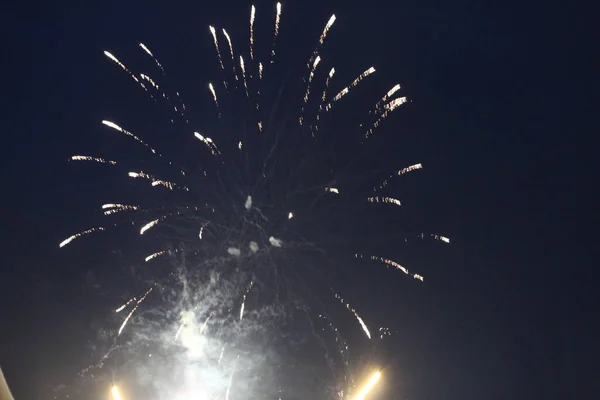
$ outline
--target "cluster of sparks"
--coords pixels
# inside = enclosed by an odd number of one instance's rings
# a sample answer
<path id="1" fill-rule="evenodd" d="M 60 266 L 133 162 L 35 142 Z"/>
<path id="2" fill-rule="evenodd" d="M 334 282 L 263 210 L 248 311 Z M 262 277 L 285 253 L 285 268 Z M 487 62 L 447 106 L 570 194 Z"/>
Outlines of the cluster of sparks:
<path id="1" fill-rule="evenodd" d="M 263 62 L 255 62 L 258 56 L 255 46 L 255 31 L 256 8 L 253 4 L 250 10 L 249 41 L 249 64 L 245 63 L 241 53 L 237 58 L 231 37 L 224 28 L 221 32 L 227 43 L 227 52 L 232 62 L 224 60 L 219 39 L 219 32 L 214 26 L 208 26 L 215 48 L 218 65 L 223 74 L 222 89 L 226 94 L 237 88 L 242 90 L 247 98 L 251 98 L 249 82 L 255 76 L 262 81 L 264 72 Z M 318 110 L 315 116 L 317 125 L 309 127 L 313 137 L 323 114 L 330 111 L 335 103 L 343 99 L 356 87 L 375 72 L 375 68 L 371 66 L 358 75 L 351 83 L 329 98 L 328 90 L 335 73 L 335 67 L 330 69 L 320 92 Z M 305 107 L 310 101 L 312 87 L 316 85 L 317 72 L 322 60 L 320 50 L 337 17 L 333 14 L 325 25 L 317 44 L 307 64 L 308 70 L 302 99 L 303 105 L 298 121 L 301 126 L 305 121 Z M 406 97 L 395 97 L 402 86 L 396 84 L 379 99 L 369 114 L 374 116 L 374 121 L 364 132 L 366 139 L 371 136 L 389 114 L 407 102 Z M 159 91 L 159 84 L 146 74 L 137 75 L 111 53 L 105 50 L 104 54 L 124 71 L 153 99 L 152 91 Z M 127 172 L 130 178 L 150 181 L 153 188 L 159 186 L 173 191 L 178 190 L 189 192 L 193 189 L 177 182 L 162 179 L 141 170 Z M 117 332 L 117 336 L 121 335 L 137 309 L 152 291 L 152 286 L 140 296 L 132 298 L 115 311 L 129 310 Z M 103 214 L 107 216 L 124 212 L 145 212 L 143 206 L 115 203 L 102 204 Z M 356 258 L 364 258 L 380 262 L 397 269 L 417 280 L 423 281 L 423 276 L 411 272 L 396 261 L 378 256 L 364 256 L 356 253 Z M 277 39 L 279 35 L 282 11 L 282 4 L 277 2 L 272 42 L 269 54 L 270 64 L 274 63 Z M 102 120 L 105 126 L 129 137 L 160 157 L 157 151 L 135 134 L 108 120 Z M 166 212 L 151 220 L 145 219 L 139 230 L 141 236 L 173 215 L 180 215 L 180 211 Z M 213 157 L 222 156 L 221 151 L 213 139 L 198 132 L 192 132 L 193 136 L 205 146 Z M 246 248 L 232 246 L 227 249 L 228 255 L 240 259 L 249 249 L 251 255 L 259 252 L 259 244 L 252 240 Z M 361 316 L 338 293 L 334 298 L 353 314 L 367 337 L 371 340 L 371 333 Z M 377 383 L 382 373 L 377 370 L 353 399 L 363 400 Z M 117 162 L 94 156 L 74 155 L 69 160 L 101 163 L 116 166 Z M 400 200 L 387 196 L 367 197 L 368 203 L 384 203 L 401 207 Z M 106 229 L 95 227 L 75 234 L 62 241 L 58 246 L 62 247 L 83 236 Z M 222 112 L 218 97 L 221 88 L 209 83 L 208 88 L 220 119 Z M 239 311 L 239 321 L 244 320 L 247 296 L 255 285 L 252 280 L 243 295 Z M 389 177 L 403 175 L 422 168 L 422 164 L 418 163 L 391 173 Z M 330 329 L 334 332 L 343 357 L 349 346 L 341 339 L 336 328 L 328 322 Z M 280 238 L 268 235 L 268 243 L 273 248 L 285 248 L 286 243 Z M 145 257 L 145 263 L 178 250 L 159 250 Z M 139 47 L 151 57 L 164 74 L 164 68 L 147 46 L 140 42 Z M 266 220 L 259 209 L 252 204 L 252 197 L 248 195 L 244 204 L 246 210 L 255 210 Z M 327 193 L 343 196 L 344 192 L 337 187 L 320 187 Z M 211 222 L 205 220 L 197 231 L 200 240 Z M 112 386 L 111 393 L 114 400 L 122 400 L 118 386 Z M 229 377 L 229 384 L 224 398 L 228 398 L 235 370 L 235 366 Z M 449 238 L 439 235 L 429 235 L 435 239 L 449 244 Z M 390 334 L 388 328 L 380 328 L 378 336 L 382 338 Z M 388 178 L 372 190 L 382 190 L 388 186 Z M 205 319 L 199 333 L 203 333 L 214 312 Z M 175 336 L 176 340 L 186 325 L 185 321 L 180 324 Z M 263 121 L 257 120 L 258 132 L 263 132 Z M 285 211 L 289 221 L 295 217 L 293 211 Z M 183 113 L 186 109 L 182 102 L 175 110 Z M 241 140 L 236 143 L 237 150 L 242 150 L 243 144 Z M 257 76 L 247 69 L 257 67 Z M 169 98 L 163 91 L 162 98 Z M 226 78 L 229 73 L 233 80 Z M 255 108 L 260 109 L 257 101 Z M 223 355 L 223 348 L 219 362 Z"/>

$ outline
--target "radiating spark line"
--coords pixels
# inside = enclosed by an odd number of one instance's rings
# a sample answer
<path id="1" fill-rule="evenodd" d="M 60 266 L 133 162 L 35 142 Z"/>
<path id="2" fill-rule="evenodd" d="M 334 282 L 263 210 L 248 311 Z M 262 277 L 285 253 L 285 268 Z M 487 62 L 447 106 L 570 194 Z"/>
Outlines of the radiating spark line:
<path id="1" fill-rule="evenodd" d="M 169 250 L 164 250 L 151 254 L 145 258 L 145 262 L 147 262 L 157 257 L 165 254 L 169 252 Z"/>
<path id="2" fill-rule="evenodd" d="M 320 122 L 321 115 L 323 111 L 327 96 L 327 93 L 329 88 L 330 82 L 333 77 L 335 73 L 335 68 L 331 68 L 331 69 L 326 79 L 325 86 L 322 92 L 321 101 L 319 107 L 319 108 L 316 119 L 318 124 L 319 120 Z M 316 125 L 314 129 L 318 130 L 318 125 Z"/>
<path id="3" fill-rule="evenodd" d="M 225 350 L 225 346 L 223 346 L 221 351 L 220 354 L 218 361 L 219 366 L 221 363 L 222 358 Z"/>
<path id="4" fill-rule="evenodd" d="M 376 71 L 374 67 L 370 67 L 358 76 L 352 83 L 341 90 L 333 99 L 327 106 L 326 109 L 327 110 L 331 109 L 332 103 L 338 101 L 346 95 L 348 94 L 351 89 L 355 87 L 365 78 L 372 74 Z"/>
<path id="5" fill-rule="evenodd" d="M 384 111 L 378 118 L 374 123 L 372 127 L 366 132 L 365 137 L 367 138 L 374 133 L 374 130 L 378 128 L 383 120 L 392 112 L 398 108 L 401 105 L 407 102 L 407 97 L 402 97 L 393 100 L 383 106 Z"/>
<path id="6" fill-rule="evenodd" d="M 397 84 L 391 88 L 376 104 L 373 111 L 369 113 L 381 114 L 382 106 L 382 105 L 390 99 L 397 91 L 401 89 L 401 84 Z"/>
<path id="7" fill-rule="evenodd" d="M 61 248 L 68 244 L 75 239 L 88 234 L 99 231 L 103 231 L 106 230 L 102 227 L 96 227 L 78 233 L 73 235 L 62 241 L 59 245 L 60 249 Z"/>
<path id="8" fill-rule="evenodd" d="M 319 39 L 319 44 L 323 44 L 326 37 L 329 31 L 333 25 L 336 19 L 336 18 L 335 14 L 333 14 L 328 21 Z"/>
<path id="9" fill-rule="evenodd" d="M 107 51 L 104 51 L 104 54 L 110 59 L 114 62 L 120 67 L 137 83 L 147 92 L 148 92 L 148 90 L 144 84 L 144 83 L 139 80 L 124 64 L 117 59 L 114 55 Z"/>
<path id="10" fill-rule="evenodd" d="M 246 296 L 244 296 L 244 300 L 241 305 L 240 310 L 240 320 L 244 319 L 243 318 L 244 309 L 245 305 L 245 300 Z"/>
<path id="11" fill-rule="evenodd" d="M 130 205 L 118 204 L 108 203 L 110 204 L 106 204 L 102 205 L 102 209 L 104 210 L 104 215 L 109 215 L 124 211 L 133 210 L 139 210 L 139 206 Z"/>
<path id="12" fill-rule="evenodd" d="M 253 61 L 254 57 L 253 48 L 254 44 L 254 31 L 253 26 L 254 28 L 255 14 L 256 10 L 254 5 L 251 6 L 250 21 L 250 56 Z"/>
<path id="13" fill-rule="evenodd" d="M 367 200 L 372 203 L 382 203 L 393 204 L 398 206 L 402 206 L 400 200 L 390 197 L 369 197 Z"/>
<path id="14" fill-rule="evenodd" d="M 213 40 L 217 54 L 217 57 L 221 68 L 224 72 L 224 66 L 219 48 L 218 39 L 217 37 L 215 28 L 213 26 L 209 26 L 209 29 L 213 37 Z"/>
<path id="15" fill-rule="evenodd" d="M 181 323 L 177 331 L 176 330 L 175 340 L 177 340 L 181 332 L 185 325 L 185 323 Z"/>
<path id="16" fill-rule="evenodd" d="M 75 155 L 70 158 L 70 160 L 75 161 L 92 161 L 94 162 L 114 165 L 118 164 L 114 161 L 108 160 L 102 158 L 96 157 L 79 155 Z"/>
<path id="17" fill-rule="evenodd" d="M 120 336 L 124 329 L 127 323 L 133 314 L 144 300 L 148 294 L 152 291 L 153 288 L 151 286 L 144 294 L 136 303 L 134 307 L 127 316 L 123 322 L 118 332 L 117 336 Z"/>
<path id="18" fill-rule="evenodd" d="M 137 300 L 137 298 L 135 297 L 133 297 L 130 299 L 125 303 L 117 309 L 114 311 L 117 313 L 121 312 L 124 309 L 132 302 Z"/>
<path id="19" fill-rule="evenodd" d="M 279 34 L 280 21 L 281 19 L 282 6 L 280 2 L 278 2 L 276 6 L 276 14 L 274 28 L 274 33 L 271 51 L 271 63 L 273 63 L 273 57 L 275 56 L 276 52 L 276 41 Z"/>
<path id="20" fill-rule="evenodd" d="M 199 236 L 198 234 L 200 240 L 204 239 L 203 238 L 203 233 L 205 228 L 208 224 L 208 222 L 203 224 L 202 225 L 200 229 L 199 234 Z"/>
<path id="21" fill-rule="evenodd" d="M 105 120 L 103 120 L 102 123 L 103 124 L 126 135 L 131 137 L 138 142 L 147 147 L 153 152 L 151 153 L 156 153 L 156 150 L 155 150 L 142 140 L 131 132 L 124 129 L 118 125 L 113 122 Z"/>
<path id="22" fill-rule="evenodd" d="M 262 79 L 263 77 L 263 65 L 260 61 L 258 65 L 259 79 L 263 80 Z M 257 93 L 260 94 L 260 93 L 261 92 Z"/>
<path id="23" fill-rule="evenodd" d="M 229 380 L 228 386 L 226 392 L 225 400 L 229 400 L 230 390 L 232 385 L 233 379 L 234 374 L 237 366 L 237 363 L 239 359 L 239 355 L 238 355 L 235 363 L 234 364 L 233 369 L 230 375 Z"/>
<path id="24" fill-rule="evenodd" d="M 423 167 L 421 163 L 417 163 L 404 168 L 397 171 L 389 176 L 389 178 L 384 180 L 379 186 L 379 189 L 382 189 L 388 185 L 388 180 L 393 177 L 396 176 L 400 176 L 416 170 L 422 169 Z M 377 191 L 377 187 L 373 187 L 373 191 Z"/>
<path id="25" fill-rule="evenodd" d="M 310 71 L 309 76 L 307 89 L 304 98 L 304 103 L 308 102 L 309 97 L 310 93 L 310 83 L 312 82 L 314 75 L 314 73 L 321 60 L 320 56 L 317 56 L 314 61 L 312 65 L 312 67 Z"/>
<path id="26" fill-rule="evenodd" d="M 140 78 L 147 81 L 154 89 L 159 90 L 159 86 L 156 83 L 152 78 L 145 74 L 140 74 Z M 165 93 L 163 93 L 163 97 L 167 98 Z"/>
<path id="27" fill-rule="evenodd" d="M 240 312 L 240 320 L 244 319 L 243 318 L 244 311 L 246 298 L 247 298 L 247 295 L 253 287 L 254 281 L 251 281 L 248 288 L 247 288 L 246 292 L 243 296 L 242 305 L 241 303 Z"/>
<path id="28" fill-rule="evenodd" d="M 305 93 L 303 100 L 304 100 L 304 105 L 302 106 L 301 113 L 299 120 L 300 125 L 303 125 L 305 106 L 309 99 L 312 80 L 313 80 L 315 71 L 321 60 L 320 56 L 317 56 L 312 64 L 311 69 L 309 73 L 309 76 Z"/>
<path id="29" fill-rule="evenodd" d="M 246 96 L 249 97 L 248 87 L 247 85 L 245 67 L 243 58 L 240 54 L 239 61 L 240 59 L 240 66 L 242 74 L 244 87 L 245 89 Z"/>
<path id="30" fill-rule="evenodd" d="M 139 46 L 151 57 L 152 57 L 157 66 L 160 68 L 163 74 L 165 73 L 164 69 L 158 60 L 149 49 L 149 48 L 142 43 L 139 43 Z"/>
<path id="31" fill-rule="evenodd" d="M 421 275 L 417 274 L 413 274 L 409 273 L 408 269 L 407 269 L 398 263 L 392 260 L 377 256 L 371 256 L 370 259 L 375 261 L 379 261 L 391 266 L 392 266 L 417 280 L 423 281 L 424 279 Z M 357 258 L 362 258 L 362 255 L 358 254 L 357 253 Z"/>
<path id="32" fill-rule="evenodd" d="M 361 326 L 363 330 L 369 339 L 371 339 L 371 335 L 369 330 L 368 328 L 356 310 L 352 307 L 351 307 L 349 303 L 345 302 L 343 298 L 339 294 L 335 294 L 335 298 L 339 300 L 341 304 L 345 306 L 350 312 L 352 312 Z"/>
<path id="33" fill-rule="evenodd" d="M 355 396 L 353 400 L 364 400 L 368 394 L 373 388 L 381 378 L 381 372 L 377 371 L 370 377 L 368 381 L 361 389 L 359 393 Z"/>
<path id="34" fill-rule="evenodd" d="M 212 316 L 214 315 L 214 312 L 211 312 L 204 322 L 200 329 L 200 334 L 204 334 L 203 333 L 206 328 L 207 324 Z"/>
<path id="35" fill-rule="evenodd" d="M 213 155 L 221 154 L 217 147 L 214 143 L 211 138 L 207 137 L 205 137 L 199 133 L 198 132 L 194 132 L 195 137 L 205 143 L 208 148 Z"/>
<path id="36" fill-rule="evenodd" d="M 217 109 L 219 109 L 219 106 L 217 98 L 216 92 L 212 83 L 209 83 L 208 87 L 213 97 L 214 102 Z"/>
<path id="37" fill-rule="evenodd" d="M 420 169 L 424 168 L 423 167 L 421 163 L 418 163 L 402 169 L 396 172 L 396 175 L 400 176 L 412 171 Z"/>
<path id="38" fill-rule="evenodd" d="M 181 187 L 175 183 L 159 179 L 152 175 L 144 173 L 143 170 L 139 172 L 128 172 L 128 176 L 132 178 L 140 178 L 150 180 L 153 187 L 158 186 L 162 186 L 172 190 L 176 189 L 180 189 L 185 191 L 189 191 L 189 188 L 182 186 Z"/>
<path id="39" fill-rule="evenodd" d="M 430 235 L 433 239 L 441 241 L 446 243 L 450 243 L 450 239 L 447 237 L 435 234 L 430 234 Z M 422 237 L 425 235 L 423 234 L 419 235 Z"/>
<path id="40" fill-rule="evenodd" d="M 159 218 L 149 222 L 143 226 L 142 227 L 140 230 L 140 235 L 144 234 L 145 232 L 153 227 L 160 222 L 162 218 Z"/>
<path id="41" fill-rule="evenodd" d="M 233 74 L 236 80 L 238 80 L 238 78 L 235 67 L 235 59 L 233 45 L 230 37 L 225 29 L 221 29 L 226 38 L 229 46 L 232 62 Z"/>

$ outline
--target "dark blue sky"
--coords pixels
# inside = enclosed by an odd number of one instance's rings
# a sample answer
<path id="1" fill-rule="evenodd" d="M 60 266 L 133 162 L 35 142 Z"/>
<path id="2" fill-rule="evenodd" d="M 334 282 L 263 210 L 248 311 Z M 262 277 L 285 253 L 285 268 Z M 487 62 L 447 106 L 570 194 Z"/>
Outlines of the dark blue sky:
<path id="1" fill-rule="evenodd" d="M 597 302 L 594 290 L 598 281 L 594 202 L 591 194 L 597 181 L 595 165 L 598 125 L 596 121 L 598 55 L 590 15 L 574 5 L 530 2 L 422 1 L 397 2 L 376 0 L 367 2 L 313 2 L 284 8 L 284 22 L 301 28 L 302 17 L 311 23 L 306 27 L 315 37 L 332 11 L 337 14 L 336 41 L 356 44 L 333 50 L 357 69 L 372 61 L 390 82 L 399 80 L 413 102 L 403 118 L 393 120 L 426 168 L 414 184 L 414 198 L 427 225 L 454 239 L 452 245 L 426 259 L 428 284 L 417 297 L 419 304 L 396 304 L 415 311 L 406 313 L 407 326 L 398 349 L 401 368 L 409 372 L 404 380 L 409 399 L 597 398 L 600 392 Z M 80 274 L 57 253 L 56 244 L 72 230 L 72 219 L 86 218 L 85 194 L 73 194 L 75 172 L 63 161 L 81 146 L 90 145 L 86 136 L 108 112 L 107 93 L 124 81 L 103 83 L 117 76 L 100 54 L 106 47 L 126 55 L 138 40 L 150 43 L 163 60 L 175 60 L 185 78 L 211 70 L 192 71 L 204 54 L 207 63 L 215 63 L 206 24 L 245 18 L 248 4 L 239 0 L 216 3 L 112 1 L 60 5 L 30 3 L 3 9 L 4 67 L 2 173 L 3 178 L 2 213 L 2 313 L 0 361 L 10 382 L 15 380 L 17 400 L 27 400 L 52 381 L 49 364 L 78 361 L 68 348 L 70 336 L 82 329 L 77 308 L 69 305 L 70 315 L 53 319 L 72 298 L 58 296 L 66 282 L 80 282 Z M 271 2 L 256 3 L 260 16 L 272 8 Z M 191 51 L 193 62 L 185 62 Z"/>

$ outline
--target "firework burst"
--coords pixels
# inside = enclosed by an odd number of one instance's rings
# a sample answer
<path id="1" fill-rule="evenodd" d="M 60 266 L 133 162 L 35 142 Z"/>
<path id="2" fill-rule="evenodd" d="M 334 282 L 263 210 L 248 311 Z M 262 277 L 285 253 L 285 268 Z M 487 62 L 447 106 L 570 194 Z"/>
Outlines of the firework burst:
<path id="1" fill-rule="evenodd" d="M 374 157 L 369 145 L 390 114 L 406 103 L 397 84 L 372 99 L 372 108 L 354 120 L 336 109 L 371 79 L 377 69 L 367 64 L 347 83 L 335 82 L 336 69 L 323 54 L 327 38 L 337 19 L 333 14 L 326 22 L 297 84 L 285 79 L 274 61 L 286 48 L 279 43 L 285 20 L 281 3 L 276 4 L 270 38 L 262 44 L 256 28 L 260 12 L 251 5 L 247 45 L 242 45 L 224 29 L 209 26 L 207 33 L 214 46 L 218 78 L 207 84 L 206 97 L 212 100 L 213 110 L 204 110 L 197 120 L 177 93 L 164 92 L 165 69 L 147 44 L 138 45 L 156 69 L 157 77 L 135 73 L 122 60 L 106 50 L 106 57 L 124 71 L 155 104 L 171 109 L 172 140 L 181 142 L 180 152 L 162 153 L 143 132 L 106 120 L 101 122 L 107 129 L 127 137 L 146 151 L 144 159 L 108 160 L 94 155 L 72 156 L 71 161 L 99 163 L 120 170 L 136 187 L 147 184 L 136 199 L 118 199 L 101 207 L 112 228 L 89 227 L 59 243 L 61 247 L 100 232 L 104 235 L 133 226 L 138 235 L 155 238 L 140 257 L 145 269 L 147 286 L 116 309 L 119 320 L 110 346 L 98 367 L 102 367 L 107 359 L 119 359 L 111 364 L 122 382 L 137 382 L 136 398 L 248 399 L 275 396 L 282 398 L 316 398 L 326 392 L 329 398 L 351 399 L 355 384 L 347 343 L 333 322 L 329 302 L 349 312 L 367 341 L 381 340 L 390 330 L 382 327 L 372 338 L 368 317 L 359 314 L 335 288 L 338 276 L 346 274 L 343 264 L 359 258 L 372 261 L 371 268 L 380 268 L 381 262 L 423 282 L 423 275 L 410 271 L 386 254 L 363 256 L 356 251 L 370 251 L 374 242 L 399 240 L 386 225 L 388 215 L 402 212 L 402 201 L 393 195 L 394 180 L 422 168 L 421 164 L 397 165 L 391 170 L 375 170 L 368 164 Z M 327 382 L 315 383 L 307 393 L 306 381 L 324 373 L 313 362 L 301 360 L 307 336 L 313 338 L 329 371 Z M 445 236 L 431 235 L 434 239 L 449 243 Z M 357 398 L 363 398 L 370 389 L 360 391 Z M 298 359 L 288 368 L 290 358 Z"/>

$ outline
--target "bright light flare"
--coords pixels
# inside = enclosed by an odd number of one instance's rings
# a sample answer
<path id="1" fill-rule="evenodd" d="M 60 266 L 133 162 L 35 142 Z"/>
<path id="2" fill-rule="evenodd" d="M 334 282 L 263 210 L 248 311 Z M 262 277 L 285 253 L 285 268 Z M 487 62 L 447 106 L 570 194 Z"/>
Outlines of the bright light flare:
<path id="1" fill-rule="evenodd" d="M 111 395 L 113 400 L 121 400 L 123 399 L 120 394 L 120 392 L 117 386 L 115 385 L 114 384 L 111 388 Z"/>
<path id="2" fill-rule="evenodd" d="M 375 386 L 377 384 L 381 377 L 381 371 L 376 371 L 376 372 L 372 374 L 367 383 L 362 387 L 360 391 L 353 399 L 354 400 L 364 400 L 368 394 Z"/>

